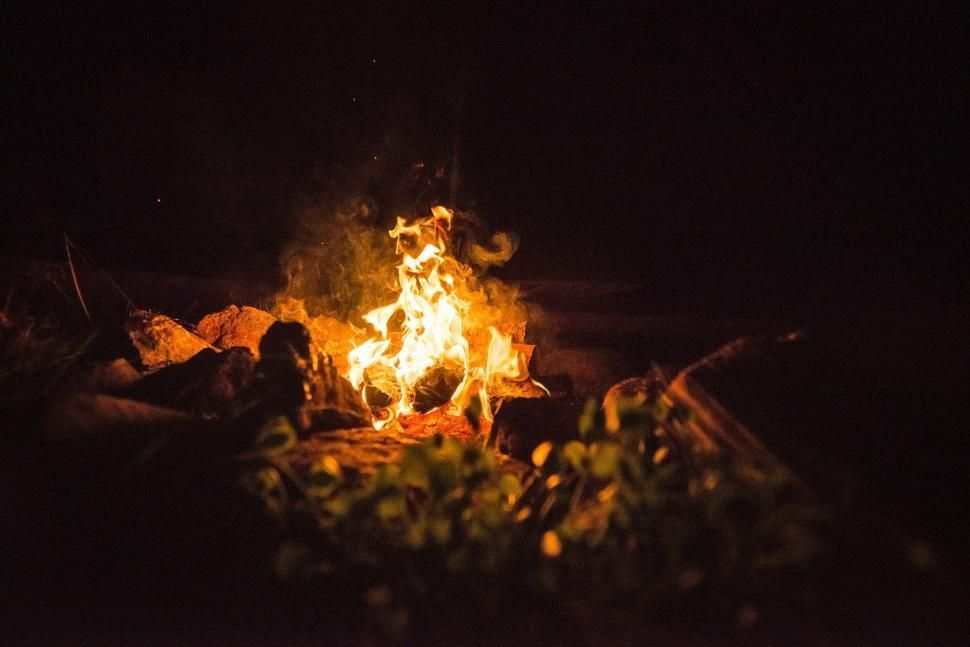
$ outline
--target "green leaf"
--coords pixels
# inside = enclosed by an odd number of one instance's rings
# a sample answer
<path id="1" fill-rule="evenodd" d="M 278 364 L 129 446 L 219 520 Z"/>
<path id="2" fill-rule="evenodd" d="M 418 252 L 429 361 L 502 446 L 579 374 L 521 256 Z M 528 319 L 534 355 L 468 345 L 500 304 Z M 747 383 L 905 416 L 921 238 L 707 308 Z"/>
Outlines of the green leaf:
<path id="1" fill-rule="evenodd" d="M 331 456 L 325 456 L 313 463 L 306 478 L 306 483 L 312 495 L 319 497 L 326 497 L 333 493 L 336 488 L 343 480 L 343 472 L 338 462 Z"/>
<path id="2" fill-rule="evenodd" d="M 385 521 L 396 519 L 402 517 L 406 511 L 406 503 L 402 495 L 392 495 L 382 498 L 378 503 L 375 510 L 378 517 Z"/>
<path id="3" fill-rule="evenodd" d="M 546 462 L 554 445 L 549 441 L 545 441 L 536 446 L 531 455 L 533 464 L 537 467 L 541 468 Z"/>
<path id="4" fill-rule="evenodd" d="M 563 455 L 569 465 L 578 471 L 583 471 L 583 461 L 587 455 L 587 450 L 586 445 L 578 441 L 570 441 L 563 447 Z"/>
<path id="5" fill-rule="evenodd" d="M 429 467 L 429 482 L 431 489 L 438 493 L 442 493 L 450 491 L 456 486 L 458 479 L 458 468 L 453 462 L 438 461 L 433 463 Z"/>
<path id="6" fill-rule="evenodd" d="M 597 435 L 598 427 L 601 431 L 603 422 L 602 410 L 597 400 L 590 398 L 586 402 L 583 412 L 578 421 L 578 427 L 581 439 L 588 441 Z"/>
<path id="7" fill-rule="evenodd" d="M 431 459 L 427 451 L 422 447 L 416 448 L 409 448 L 402 459 L 401 473 L 401 477 L 404 483 L 408 486 L 423 490 L 427 490 L 430 486 L 429 463 Z"/>
<path id="8" fill-rule="evenodd" d="M 269 454 L 278 454 L 289 450 L 296 442 L 297 434 L 286 416 L 277 416 L 266 421 L 261 428 L 257 437 L 257 443 L 262 450 Z"/>
<path id="9" fill-rule="evenodd" d="M 503 474 L 499 481 L 499 489 L 502 494 L 507 497 L 510 496 L 518 498 L 522 490 L 522 485 L 519 478 L 512 474 Z"/>
<path id="10" fill-rule="evenodd" d="M 447 543 L 451 535 L 451 522 L 445 518 L 435 518 L 428 521 L 427 532 L 436 544 L 443 544 Z"/>
<path id="11" fill-rule="evenodd" d="M 590 469 L 593 476 L 599 479 L 608 479 L 613 477 L 619 467 L 621 452 L 620 446 L 613 442 L 605 441 L 607 442 L 594 443 L 590 448 L 592 458 Z"/>
<path id="12" fill-rule="evenodd" d="M 379 467 L 373 479 L 372 486 L 374 490 L 380 490 L 388 488 L 400 488 L 402 485 L 402 481 L 399 467 L 392 464 L 386 464 Z"/>

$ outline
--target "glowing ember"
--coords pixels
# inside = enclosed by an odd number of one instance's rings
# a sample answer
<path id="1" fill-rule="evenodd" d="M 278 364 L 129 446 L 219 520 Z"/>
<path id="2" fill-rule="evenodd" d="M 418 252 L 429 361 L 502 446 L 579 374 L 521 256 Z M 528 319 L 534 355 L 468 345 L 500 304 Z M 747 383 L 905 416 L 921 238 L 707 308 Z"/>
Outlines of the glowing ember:
<path id="1" fill-rule="evenodd" d="M 489 325 L 490 338 L 486 352 L 473 349 L 463 331 L 471 303 L 459 295 L 471 270 L 446 253 L 453 212 L 437 205 L 429 218 L 408 225 L 402 217 L 389 233 L 397 242 L 397 251 L 402 261 L 398 268 L 398 299 L 391 304 L 371 310 L 363 317 L 378 334 L 357 346 L 349 354 L 349 379 L 370 407 L 380 396 L 382 412 L 374 422 L 379 429 L 395 417 L 414 413 L 417 387 L 437 370 L 453 375 L 457 383 L 450 395 L 450 413 L 461 413 L 475 395 L 479 395 L 485 419 L 492 419 L 487 387 L 499 379 L 523 380 L 528 378 L 527 363 L 522 353 L 513 348 L 511 336 Z"/>

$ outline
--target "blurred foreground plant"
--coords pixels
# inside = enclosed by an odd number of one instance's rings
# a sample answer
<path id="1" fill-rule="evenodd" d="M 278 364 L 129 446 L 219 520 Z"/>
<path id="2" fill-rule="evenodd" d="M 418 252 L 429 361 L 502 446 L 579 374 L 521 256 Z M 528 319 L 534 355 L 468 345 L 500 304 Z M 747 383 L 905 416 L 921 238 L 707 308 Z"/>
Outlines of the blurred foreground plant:
<path id="1" fill-rule="evenodd" d="M 656 401 L 647 406 L 621 405 L 619 429 L 607 431 L 599 405 L 591 401 L 579 422 L 579 439 L 562 444 L 542 443 L 532 455 L 534 466 L 524 475 L 498 463 L 493 451 L 442 436 L 406 448 L 399 462 L 384 466 L 366 483 L 346 473 L 332 457 L 324 456 L 304 476 L 289 475 L 296 496 L 285 498 L 283 509 L 292 532 L 275 559 L 280 578 L 315 581 L 373 609 L 394 628 L 416 615 L 439 613 L 460 604 L 464 611 L 487 618 L 511 606 L 546 602 L 624 604 L 645 611 L 676 608 L 678 600 L 698 603 L 694 611 L 735 613 L 752 605 L 804 599 L 811 591 L 812 571 L 825 554 L 826 511 L 798 490 L 788 472 L 773 462 L 740 462 L 725 455 L 697 455 L 675 443 L 675 429 L 689 414 Z M 268 495 L 280 507 L 279 480 L 262 478 Z"/>

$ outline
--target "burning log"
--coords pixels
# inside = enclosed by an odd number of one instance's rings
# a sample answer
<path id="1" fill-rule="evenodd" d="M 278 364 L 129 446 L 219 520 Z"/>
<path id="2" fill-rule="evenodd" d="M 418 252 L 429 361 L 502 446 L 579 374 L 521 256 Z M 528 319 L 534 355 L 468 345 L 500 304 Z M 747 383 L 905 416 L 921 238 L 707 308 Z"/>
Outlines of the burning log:
<path id="1" fill-rule="evenodd" d="M 425 413 L 448 403 L 462 381 L 462 376 L 458 372 L 445 367 L 436 367 L 421 377 L 415 385 L 414 408 L 418 413 Z"/>
<path id="2" fill-rule="evenodd" d="M 350 350 L 348 378 L 365 397 L 374 385 L 392 401 L 374 421 L 379 428 L 394 419 L 448 403 L 450 414 L 460 414 L 476 396 L 481 401 L 483 418 L 490 421 L 492 417 L 489 390 L 501 379 L 527 381 L 529 357 L 513 347 L 513 342 L 524 343 L 525 323 L 506 324 L 507 332 L 502 330 L 498 321 L 484 322 L 466 321 L 466 316 L 475 301 L 476 294 L 468 279 L 472 272 L 447 251 L 454 212 L 441 206 L 435 206 L 430 217 L 409 224 L 401 217 L 389 234 L 394 240 L 402 262 L 397 266 L 399 291 L 395 301 L 367 312 L 362 318 L 374 329 L 374 336 Z M 450 374 L 457 371 L 457 381 Z"/>
<path id="3" fill-rule="evenodd" d="M 126 322 L 126 329 L 131 340 L 139 354 L 143 366 L 150 371 L 169 364 L 183 362 L 205 349 L 212 349 L 211 345 L 169 317 L 144 311 L 135 311 Z"/>

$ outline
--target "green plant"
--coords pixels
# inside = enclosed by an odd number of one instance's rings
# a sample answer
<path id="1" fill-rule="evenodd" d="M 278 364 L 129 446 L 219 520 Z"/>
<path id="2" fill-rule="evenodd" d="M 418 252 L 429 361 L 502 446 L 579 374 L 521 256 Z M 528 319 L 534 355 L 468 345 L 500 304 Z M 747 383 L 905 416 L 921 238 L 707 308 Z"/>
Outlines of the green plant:
<path id="1" fill-rule="evenodd" d="M 708 609 L 735 612 L 742 604 L 767 603 L 782 590 L 802 595 L 810 586 L 812 570 L 824 553 L 825 510 L 801 494 L 784 468 L 770 463 L 741 463 L 723 455 L 697 455 L 674 443 L 676 428 L 690 415 L 656 401 L 648 406 L 622 405 L 619 430 L 607 432 L 598 405 L 592 401 L 579 422 L 580 439 L 557 445 L 542 443 L 533 454 L 534 466 L 523 475 L 498 466 L 493 451 L 442 436 L 407 448 L 398 462 L 384 466 L 366 483 L 349 475 L 330 457 L 321 458 L 304 476 L 289 475 L 295 493 L 283 503 L 290 527 L 303 529 L 287 538 L 276 559 L 277 574 L 287 579 L 314 580 L 377 612 L 393 627 L 462 600 L 463 611 L 488 616 L 523 603 L 627 604 L 644 609 L 668 609 L 679 600 L 716 600 Z M 265 480 L 269 491 L 278 491 L 282 479 Z"/>

